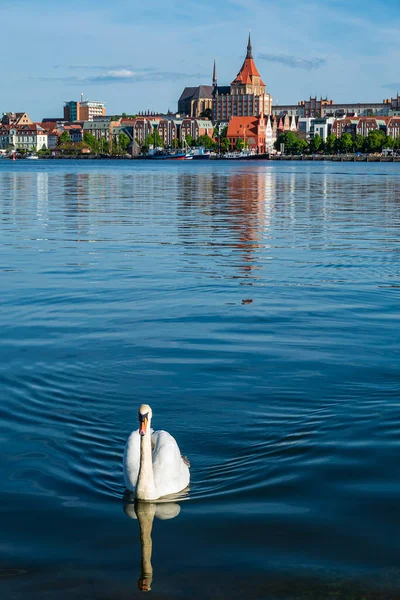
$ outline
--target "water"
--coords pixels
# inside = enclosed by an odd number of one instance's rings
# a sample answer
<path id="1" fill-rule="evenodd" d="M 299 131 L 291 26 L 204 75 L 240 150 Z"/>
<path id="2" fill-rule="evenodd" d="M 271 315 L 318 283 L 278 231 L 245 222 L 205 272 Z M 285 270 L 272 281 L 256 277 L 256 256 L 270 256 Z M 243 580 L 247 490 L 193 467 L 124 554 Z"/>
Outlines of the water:
<path id="1" fill-rule="evenodd" d="M 141 573 L 140 523 L 147 548 L 152 526 L 152 592 L 154 599 L 219 599 L 400 598 L 400 527 L 399 408 L 400 172 L 398 164 L 182 163 L 59 161 L 0 161 L 1 274 L 0 417 L 0 568 L 2 599 L 129 599 L 142 596 L 136 585 Z M 152 404 L 155 428 L 170 430 L 192 462 L 191 494 L 168 514 L 143 512 L 136 521 L 133 504 L 126 504 L 121 466 L 125 440 L 136 424 L 136 409 L 141 402 Z"/>

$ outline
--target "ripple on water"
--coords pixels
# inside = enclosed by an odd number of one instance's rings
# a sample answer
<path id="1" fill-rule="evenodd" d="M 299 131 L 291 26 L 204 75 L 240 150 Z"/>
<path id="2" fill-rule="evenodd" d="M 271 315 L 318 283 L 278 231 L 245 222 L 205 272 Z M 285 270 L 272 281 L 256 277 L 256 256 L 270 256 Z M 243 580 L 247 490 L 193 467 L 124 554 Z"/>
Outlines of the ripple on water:
<path id="1" fill-rule="evenodd" d="M 43 571 L 84 594 L 85 585 L 74 586 L 70 578 L 103 582 L 93 597 L 117 596 L 115 581 L 131 593 L 132 565 L 140 555 L 136 529 L 121 511 L 124 497 L 122 458 L 126 438 L 136 426 L 136 407 L 144 401 L 153 405 L 155 428 L 170 430 L 192 462 L 192 480 L 179 518 L 154 525 L 154 557 L 158 588 L 168 597 L 208 597 L 207 581 L 213 572 L 213 586 L 220 582 L 220 597 L 234 597 L 239 572 L 251 573 L 260 585 L 253 597 L 263 597 L 265 578 L 277 584 L 266 591 L 284 599 L 289 594 L 277 582 L 279 572 L 296 587 L 301 569 L 317 589 L 315 572 L 361 573 L 361 579 L 398 568 L 397 516 L 400 493 L 397 460 L 399 442 L 398 309 L 400 206 L 400 179 L 397 164 L 368 165 L 219 163 L 156 166 L 145 162 L 39 161 L 34 165 L 0 163 L 2 241 L 2 294 L 0 364 L 0 438 L 3 450 L 0 471 L 3 580 L 24 579 L 41 587 Z M 57 584 L 47 597 L 57 597 Z"/>

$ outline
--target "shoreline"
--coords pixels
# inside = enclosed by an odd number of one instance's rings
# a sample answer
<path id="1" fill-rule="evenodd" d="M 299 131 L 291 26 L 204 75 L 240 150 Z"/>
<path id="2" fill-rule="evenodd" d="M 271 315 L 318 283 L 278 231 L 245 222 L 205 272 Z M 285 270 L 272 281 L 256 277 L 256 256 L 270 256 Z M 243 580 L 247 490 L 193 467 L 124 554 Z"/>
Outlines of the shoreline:
<path id="1" fill-rule="evenodd" d="M 289 155 L 285 156 L 255 155 L 246 157 L 230 158 L 214 156 L 208 159 L 212 161 L 267 161 L 278 162 L 282 161 L 309 162 L 386 162 L 384 163 L 400 162 L 400 156 L 381 156 L 367 155 L 363 156 L 343 155 Z M 98 161 L 107 160 L 120 160 L 124 161 L 139 160 L 143 160 L 147 161 L 154 160 L 150 157 L 142 156 L 135 157 L 119 156 L 101 156 L 79 155 L 77 156 L 44 156 L 38 157 L 38 159 L 49 160 L 94 160 Z M 200 160 L 196 160 L 195 163 L 203 163 L 209 161 Z M 21 157 L 16 160 L 26 160 L 26 157 Z M 3 160 L 12 160 L 6 156 Z"/>

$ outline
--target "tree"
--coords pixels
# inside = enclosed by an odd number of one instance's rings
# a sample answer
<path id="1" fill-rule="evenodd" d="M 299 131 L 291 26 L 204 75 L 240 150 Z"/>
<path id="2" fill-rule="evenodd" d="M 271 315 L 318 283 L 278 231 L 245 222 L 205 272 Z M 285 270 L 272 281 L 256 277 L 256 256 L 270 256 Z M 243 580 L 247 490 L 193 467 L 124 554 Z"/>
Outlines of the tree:
<path id="1" fill-rule="evenodd" d="M 308 148 L 308 144 L 305 140 L 301 140 L 294 132 L 288 131 L 279 135 L 278 138 L 274 144 L 274 146 L 277 151 L 281 151 L 281 145 L 284 144 L 284 154 L 296 154 L 304 152 Z"/>
<path id="2" fill-rule="evenodd" d="M 100 149 L 102 154 L 110 154 L 110 144 L 108 140 L 102 140 L 100 143 Z"/>
<path id="3" fill-rule="evenodd" d="M 83 136 L 83 140 L 91 150 L 97 154 L 99 153 L 100 149 L 100 144 L 99 140 L 97 140 L 95 136 L 89 132 L 85 132 Z"/>
<path id="4" fill-rule="evenodd" d="M 220 147 L 221 145 L 221 151 L 224 153 L 229 151 L 230 147 L 230 142 L 228 138 L 226 137 L 225 137 L 221 139 Z"/>
<path id="5" fill-rule="evenodd" d="M 323 141 L 319 134 L 316 134 L 310 141 L 310 152 L 314 154 L 320 150 L 323 144 Z"/>
<path id="6" fill-rule="evenodd" d="M 67 143 L 71 141 L 70 138 L 69 134 L 67 131 L 63 131 L 63 133 L 59 136 L 58 141 L 58 145 L 61 145 Z"/>
<path id="7" fill-rule="evenodd" d="M 155 128 L 153 133 L 148 135 L 145 139 L 145 143 L 144 145 L 148 148 L 149 146 L 153 146 L 153 148 L 162 147 L 164 146 L 164 143 L 157 129 L 156 130 Z"/>
<path id="8" fill-rule="evenodd" d="M 238 138 L 235 145 L 236 149 L 236 150 L 240 151 L 244 149 L 245 145 L 245 144 L 243 140 L 244 139 Z"/>
<path id="9" fill-rule="evenodd" d="M 186 144 L 190 147 L 194 146 L 194 139 L 191 134 L 187 134 L 185 138 Z"/>
<path id="10" fill-rule="evenodd" d="M 393 149 L 395 145 L 395 141 L 393 137 L 392 136 L 388 136 L 385 138 L 384 147 L 389 149 Z"/>
<path id="11" fill-rule="evenodd" d="M 341 137 L 338 141 L 338 148 L 341 153 L 348 153 L 352 151 L 353 149 L 354 143 L 351 134 L 347 133 L 343 133 Z"/>
<path id="12" fill-rule="evenodd" d="M 118 144 L 120 148 L 123 153 L 126 153 L 130 144 L 130 139 L 128 135 L 122 132 L 119 136 L 118 143 Z"/>
<path id="13" fill-rule="evenodd" d="M 354 148 L 356 152 L 362 152 L 365 142 L 365 137 L 360 134 L 356 134 L 354 141 Z"/>
<path id="14" fill-rule="evenodd" d="M 369 133 L 365 141 L 365 147 L 366 151 L 372 153 L 377 152 L 381 152 L 385 142 L 386 137 L 384 133 L 380 130 L 373 130 L 369 132 Z"/>
<path id="15" fill-rule="evenodd" d="M 213 139 L 207 135 L 202 135 L 204 136 L 199 136 L 197 142 L 199 146 L 204 146 L 204 148 L 209 149 L 211 150 L 215 148 L 216 145 Z"/>
<path id="16" fill-rule="evenodd" d="M 303 154 L 309 150 L 309 146 L 305 139 L 298 139 L 297 146 L 297 153 L 302 154 Z M 322 140 L 321 138 L 321 141 L 323 144 Z"/>
<path id="17" fill-rule="evenodd" d="M 333 134 L 329 134 L 326 139 L 325 142 L 325 152 L 328 154 L 333 154 L 335 150 L 337 139 L 335 135 Z"/>
<path id="18" fill-rule="evenodd" d="M 214 137 L 220 137 L 221 139 L 227 136 L 228 132 L 228 125 L 224 125 L 226 126 L 221 129 L 221 134 L 220 134 L 218 125 L 217 124 L 214 128 L 214 134 L 213 132 Z"/>
<path id="19" fill-rule="evenodd" d="M 204 110 L 204 111 L 200 113 L 200 117 L 203 118 L 205 118 L 211 120 L 212 118 L 212 109 L 210 108 L 208 108 Z"/>

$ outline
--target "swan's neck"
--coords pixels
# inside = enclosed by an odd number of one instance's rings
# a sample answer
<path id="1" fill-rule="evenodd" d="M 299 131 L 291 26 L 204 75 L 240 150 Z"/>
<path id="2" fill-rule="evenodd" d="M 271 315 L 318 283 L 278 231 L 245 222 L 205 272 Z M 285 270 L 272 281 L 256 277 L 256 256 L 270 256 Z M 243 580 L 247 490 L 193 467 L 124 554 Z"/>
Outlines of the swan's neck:
<path id="1" fill-rule="evenodd" d="M 152 500 L 157 499 L 154 481 L 152 459 L 151 436 L 150 421 L 149 421 L 146 434 L 140 437 L 140 463 L 136 494 L 137 499 L 142 500 Z"/>

